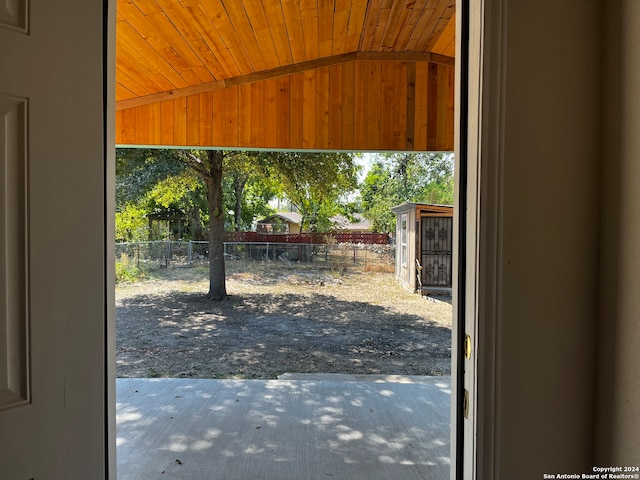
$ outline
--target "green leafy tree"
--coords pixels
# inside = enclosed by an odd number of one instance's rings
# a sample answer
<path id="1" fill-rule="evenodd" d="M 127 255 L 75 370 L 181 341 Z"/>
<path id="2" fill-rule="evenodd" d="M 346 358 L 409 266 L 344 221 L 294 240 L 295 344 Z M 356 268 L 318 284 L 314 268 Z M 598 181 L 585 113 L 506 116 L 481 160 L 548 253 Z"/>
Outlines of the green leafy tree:
<path id="1" fill-rule="evenodd" d="M 203 225 L 208 215 L 206 189 L 204 184 L 196 174 L 190 170 L 184 162 L 180 161 L 176 150 L 142 149 L 116 149 L 116 231 L 120 240 L 139 241 L 152 238 L 148 228 L 143 226 L 148 224 L 147 215 L 179 210 L 186 218 L 189 225 L 189 234 L 185 237 L 197 240 L 204 240 Z M 136 222 L 137 229 L 131 229 L 131 222 Z"/>
<path id="2" fill-rule="evenodd" d="M 418 202 L 449 205 L 453 203 L 454 187 L 454 166 L 453 155 L 445 153 L 422 153 L 414 154 L 405 153 L 401 154 L 379 154 L 360 187 L 360 198 L 364 216 L 371 221 L 374 231 L 383 232 L 392 232 L 395 228 L 395 215 L 390 211 L 393 206 L 406 202 Z"/>
<path id="3" fill-rule="evenodd" d="M 268 205 L 269 201 L 275 196 L 278 190 L 272 179 L 264 176 L 258 167 L 260 160 L 258 152 L 229 152 L 225 156 L 223 183 L 223 188 L 226 210 L 234 213 L 227 223 L 229 228 L 238 231 L 249 230 L 255 217 L 270 215 L 273 211 Z"/>
<path id="4" fill-rule="evenodd" d="M 331 226 L 330 218 L 341 211 L 342 200 L 346 194 L 355 190 L 357 186 L 357 175 L 359 167 L 355 163 L 352 155 L 346 153 L 334 152 L 313 153 L 309 152 L 270 152 L 261 155 L 261 167 L 264 173 L 274 179 L 280 186 L 282 195 L 286 197 L 298 210 L 302 216 L 301 228 L 306 231 L 327 231 Z"/>

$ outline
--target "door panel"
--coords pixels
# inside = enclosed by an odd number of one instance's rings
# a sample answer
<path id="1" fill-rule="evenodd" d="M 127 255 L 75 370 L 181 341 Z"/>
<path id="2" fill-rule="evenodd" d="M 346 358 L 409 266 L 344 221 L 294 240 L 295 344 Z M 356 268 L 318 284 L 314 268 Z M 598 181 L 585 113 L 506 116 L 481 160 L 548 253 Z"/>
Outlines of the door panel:
<path id="1" fill-rule="evenodd" d="M 105 263 L 103 76 L 103 3 L 99 0 L 74 1 L 70 0 L 7 0 L 0 5 L 0 212 L 0 426 L 0 477 L 10 479 L 99 479 L 105 476 Z"/>
<path id="2" fill-rule="evenodd" d="M 428 287 L 452 287 L 452 261 L 453 217 L 421 217 L 421 230 L 422 234 L 421 243 L 422 285 Z"/>

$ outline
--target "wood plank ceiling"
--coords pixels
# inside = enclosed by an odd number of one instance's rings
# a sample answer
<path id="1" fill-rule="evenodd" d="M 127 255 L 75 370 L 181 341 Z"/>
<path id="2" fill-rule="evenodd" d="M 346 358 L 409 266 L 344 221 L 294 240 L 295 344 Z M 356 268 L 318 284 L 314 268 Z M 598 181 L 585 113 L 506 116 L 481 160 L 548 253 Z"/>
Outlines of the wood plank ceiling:
<path id="1" fill-rule="evenodd" d="M 453 75 L 455 43 L 455 0 L 117 0 L 116 69 L 117 144 L 127 144 L 273 148 L 317 148 L 373 150 L 451 150 L 453 145 Z"/>

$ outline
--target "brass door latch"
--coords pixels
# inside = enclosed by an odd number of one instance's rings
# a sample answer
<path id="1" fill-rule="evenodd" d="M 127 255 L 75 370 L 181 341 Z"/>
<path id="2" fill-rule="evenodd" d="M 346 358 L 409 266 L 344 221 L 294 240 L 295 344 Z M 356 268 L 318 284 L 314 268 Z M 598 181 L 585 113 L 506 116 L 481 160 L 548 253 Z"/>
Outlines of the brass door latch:
<path id="1" fill-rule="evenodd" d="M 464 355 L 467 360 L 471 360 L 472 348 L 472 343 L 471 338 L 469 335 L 465 335 L 464 348 Z"/>

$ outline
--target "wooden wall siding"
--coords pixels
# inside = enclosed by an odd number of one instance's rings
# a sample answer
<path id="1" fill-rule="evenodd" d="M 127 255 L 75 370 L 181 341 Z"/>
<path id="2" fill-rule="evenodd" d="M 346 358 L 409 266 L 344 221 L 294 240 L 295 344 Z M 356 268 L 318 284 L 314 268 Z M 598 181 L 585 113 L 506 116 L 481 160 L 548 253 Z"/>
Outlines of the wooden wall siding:
<path id="1" fill-rule="evenodd" d="M 123 110 L 116 111 L 116 143 L 123 145 L 140 145 L 247 148 L 422 151 L 453 151 L 454 67 L 428 62 L 368 61 L 350 62 L 212 91 Z"/>

